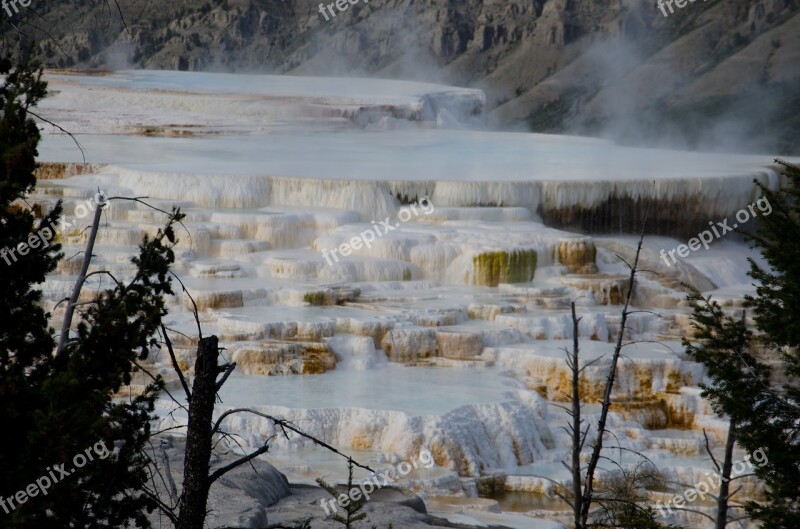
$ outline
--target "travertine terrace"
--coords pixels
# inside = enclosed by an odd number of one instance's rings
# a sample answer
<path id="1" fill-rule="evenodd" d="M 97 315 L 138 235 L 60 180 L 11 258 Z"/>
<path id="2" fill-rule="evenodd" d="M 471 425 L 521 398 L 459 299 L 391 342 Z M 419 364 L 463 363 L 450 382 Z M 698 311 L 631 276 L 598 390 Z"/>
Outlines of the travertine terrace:
<path id="1" fill-rule="evenodd" d="M 43 165 L 33 202 L 45 206 L 64 199 L 68 220 L 78 202 L 102 189 L 110 196 L 136 196 L 163 210 L 177 204 L 187 215 L 176 270 L 197 306 L 204 332 L 217 334 L 238 371 L 226 386 L 219 409 L 245 404 L 287 417 L 328 442 L 375 463 L 401 460 L 425 446 L 435 455 L 435 470 L 411 474 L 408 486 L 425 497 L 430 511 L 458 520 L 477 520 L 529 528 L 531 519 L 564 520 L 566 508 L 546 496 L 553 482 L 569 480 L 560 462 L 566 456 L 565 415 L 558 407 L 570 383 L 562 349 L 573 339 L 568 303 L 577 301 L 584 362 L 604 357 L 587 370 L 581 384 L 591 413 L 600 393 L 627 286 L 624 259 L 632 256 L 643 217 L 648 216 L 642 267 L 659 273 L 642 275 L 634 293 L 635 307 L 648 310 L 632 315 L 626 339 L 633 341 L 620 368 L 611 425 L 620 445 L 647 454 L 671 480 L 692 482 L 712 465 L 703 453 L 702 428 L 718 440 L 727 427 L 698 395 L 703 369 L 683 356 L 680 340 L 689 330 L 681 282 L 688 282 L 732 305 L 748 287 L 746 246 L 730 236 L 670 267 L 657 254 L 756 199 L 753 178 L 775 188 L 779 182 L 769 157 L 706 154 L 620 147 L 600 140 L 482 131 L 480 91 L 402 82 L 123 71 L 96 77 L 49 73 L 51 93 L 40 113 L 75 134 L 86 155 L 67 137 L 48 127 L 40 152 Z M 116 200 L 104 214 L 93 267 L 124 276 L 133 270 L 128 260 L 143 235 L 163 224 L 164 214 L 138 203 Z M 270 459 L 295 482 L 344 471 L 341 464 L 316 454 L 313 468 L 307 464 L 310 446 L 276 437 Z M 196 334 L 189 296 L 178 289 L 169 317 L 183 364 L 191 366 Z M 336 247 L 386 218 L 397 227 L 371 244 L 329 266 L 319 250 Z M 80 264 L 75 258 L 65 262 L 43 287 L 50 309 L 64 297 Z M 253 447 L 275 432 L 264 421 L 243 418 L 231 425 Z M 68 257 L 83 248 L 86 219 L 59 236 Z M 427 195 L 435 209 L 401 224 L 397 212 Z M 169 374 L 163 354 L 153 361 Z M 616 451 L 624 464 L 632 457 Z"/>

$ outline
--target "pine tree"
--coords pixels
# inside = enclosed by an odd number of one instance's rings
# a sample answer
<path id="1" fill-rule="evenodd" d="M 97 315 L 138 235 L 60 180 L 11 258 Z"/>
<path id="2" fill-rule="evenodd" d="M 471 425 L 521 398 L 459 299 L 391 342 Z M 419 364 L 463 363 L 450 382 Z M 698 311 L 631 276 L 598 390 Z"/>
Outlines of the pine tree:
<path id="1" fill-rule="evenodd" d="M 354 500 L 351 496 L 347 505 L 343 506 L 346 516 L 338 515 L 338 511 L 333 513 L 332 520 L 343 525 L 347 529 L 354 529 L 353 523 L 362 520 L 366 519 L 367 515 L 361 511 L 366 504 L 368 500 L 364 495 Z M 317 483 L 330 494 L 333 498 L 338 499 L 341 494 L 335 487 L 326 482 L 321 478 L 317 478 Z M 353 473 L 355 465 L 352 459 L 348 459 L 348 471 L 347 492 L 354 489 Z M 386 529 L 393 529 L 393 525 L 389 524 Z M 370 529 L 377 529 L 377 526 L 373 525 Z"/>
<path id="2" fill-rule="evenodd" d="M 361 496 L 355 500 L 350 498 L 348 503 L 343 507 L 346 516 L 339 515 L 338 511 L 333 513 L 332 520 L 341 524 L 347 529 L 352 529 L 354 522 L 365 519 L 367 517 L 366 513 L 360 512 L 367 502 L 367 497 Z M 322 478 L 318 478 L 316 482 L 333 497 L 337 499 L 340 495 L 339 491 L 333 486 L 325 482 Z M 348 460 L 348 471 L 347 492 L 353 490 L 353 477 L 354 465 L 352 460 Z"/>
<path id="3" fill-rule="evenodd" d="M 759 230 L 749 237 L 762 254 L 771 269 L 763 269 L 751 258 L 749 275 L 758 282 L 755 296 L 747 296 L 747 305 L 752 307 L 757 328 L 763 333 L 764 346 L 776 351 L 781 361 L 781 384 L 774 387 L 756 380 L 746 393 L 752 408 L 739 419 L 739 442 L 751 452 L 760 448 L 766 453 L 769 462 L 758 467 L 756 473 L 767 483 L 766 502 L 750 506 L 754 517 L 762 522 L 764 529 L 784 529 L 800 527 L 800 385 L 797 381 L 800 374 L 800 168 L 783 163 L 784 188 L 775 192 L 755 182 L 772 209 L 771 214 L 759 216 Z"/>
<path id="4" fill-rule="evenodd" d="M 755 297 L 747 296 L 748 304 L 756 311 L 754 316 L 758 329 L 764 333 L 769 345 L 780 348 L 788 347 L 797 349 L 800 345 L 800 318 L 797 313 L 800 308 L 800 168 L 780 162 L 784 170 L 785 187 L 776 193 L 756 181 L 758 187 L 772 209 L 771 214 L 759 216 L 759 231 L 748 236 L 760 250 L 772 270 L 764 270 L 750 258 L 751 269 L 749 275 L 759 283 Z M 793 354 L 788 354 L 783 358 L 787 363 L 787 374 L 794 376 L 800 375 L 800 357 L 795 350 Z M 795 396 L 799 390 L 795 387 L 790 389 Z"/>
<path id="5" fill-rule="evenodd" d="M 57 243 L 39 247 L 0 264 L 0 422 L 6 431 L 0 438 L 0 518 L 0 526 L 7 528 L 93 528 L 148 527 L 146 512 L 155 508 L 155 501 L 140 492 L 149 477 L 143 448 L 148 438 L 155 397 L 163 382 L 157 378 L 140 396 L 114 400 L 114 396 L 133 380 L 138 364 L 156 343 L 152 339 L 166 312 L 162 295 L 171 293 L 169 269 L 174 260 L 173 224 L 181 219 L 180 211 L 174 211 L 166 227 L 152 239 L 145 238 L 133 263 L 137 269 L 132 278 L 118 278 L 106 272 L 93 272 L 107 277 L 113 288 L 99 293 L 91 302 L 82 304 L 79 320 L 58 355 L 48 314 L 41 306 L 42 295 L 38 288 L 63 256 Z M 0 248 L 14 248 L 61 215 L 60 203 L 38 223 L 21 201 L 35 186 L 34 171 L 40 132 L 30 116 L 31 108 L 47 94 L 40 67 L 24 58 L 16 63 L 9 58 L 0 59 L 0 73 L 6 76 L 0 91 Z M 44 492 L 33 493 L 33 485 L 45 477 L 58 477 Z M 76 456 L 91 452 L 93 458 L 80 465 Z M 67 476 L 53 470 L 59 464 L 71 472 Z"/>
<path id="6" fill-rule="evenodd" d="M 754 402 L 737 398 L 745 392 L 750 392 L 750 385 L 757 383 L 765 387 L 769 382 L 769 370 L 752 354 L 753 334 L 747 327 L 745 313 L 739 320 L 727 314 L 717 302 L 705 297 L 695 289 L 691 289 L 688 299 L 692 311 L 692 325 L 695 330 L 694 342 L 684 338 L 683 344 L 688 355 L 704 365 L 710 383 L 701 385 L 703 389 L 701 395 L 709 400 L 716 414 L 730 416 L 724 456 L 720 465 L 707 443 L 707 450 L 720 474 L 720 488 L 717 501 L 716 529 L 724 529 L 729 521 L 730 500 L 732 495 L 730 483 L 733 449 L 738 437 L 739 417 L 747 415 Z"/>
<path id="7" fill-rule="evenodd" d="M 751 258 L 749 275 L 758 282 L 755 296 L 746 296 L 746 305 L 752 309 L 758 333 L 751 333 L 742 322 L 726 315 L 719 306 L 695 292 L 690 297 L 699 338 L 705 342 L 705 347 L 686 349 L 705 365 L 712 383 L 703 390 L 716 411 L 729 417 L 736 430 L 736 442 L 752 454 L 759 450 L 766 455 L 766 463 L 754 466 L 756 475 L 766 483 L 765 502 L 748 504 L 748 512 L 767 529 L 794 529 L 800 526 L 800 385 L 796 382 L 800 372 L 800 203 L 800 169 L 784 164 L 785 188 L 774 192 L 757 182 L 758 188 L 772 211 L 759 217 L 758 231 L 747 236 L 761 252 L 770 269 L 764 270 Z"/>

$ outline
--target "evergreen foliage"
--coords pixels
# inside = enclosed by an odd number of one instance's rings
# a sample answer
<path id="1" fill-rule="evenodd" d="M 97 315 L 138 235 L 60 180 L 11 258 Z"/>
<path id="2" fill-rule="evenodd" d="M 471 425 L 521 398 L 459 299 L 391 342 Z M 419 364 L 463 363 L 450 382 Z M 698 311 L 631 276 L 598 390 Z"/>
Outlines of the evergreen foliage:
<path id="1" fill-rule="evenodd" d="M 800 169 L 783 163 L 785 181 L 782 190 L 773 191 L 755 182 L 772 209 L 771 214 L 760 217 L 757 233 L 746 235 L 761 252 L 770 269 L 762 269 L 752 258 L 749 275 L 757 282 L 756 296 L 747 296 L 746 305 L 752 309 L 758 332 L 754 333 L 746 328 L 744 318 L 733 318 L 716 303 L 694 291 L 689 296 L 697 338 L 702 345 L 694 346 L 685 341 L 688 353 L 705 365 L 711 383 L 704 387 L 703 396 L 709 398 L 715 411 L 728 416 L 737 429 L 736 441 L 751 454 L 760 449 L 768 459 L 763 465 L 754 466 L 756 475 L 766 482 L 765 502 L 749 502 L 748 511 L 766 529 L 792 529 L 800 527 L 800 386 L 797 381 L 800 374 L 800 219 Z"/>
<path id="2" fill-rule="evenodd" d="M 342 525 L 347 529 L 354 529 L 354 522 L 366 519 L 367 517 L 366 513 L 361 512 L 368 500 L 364 495 L 355 500 L 349 496 L 349 501 L 346 506 L 342 506 L 345 511 L 345 517 L 336 512 L 332 516 L 332 520 Z M 318 478 L 316 482 L 334 498 L 338 499 L 341 494 L 335 487 L 325 482 L 322 478 Z M 354 486 L 353 476 L 354 466 L 353 460 L 351 458 L 348 462 L 348 471 L 347 492 L 353 490 Z M 393 525 L 389 524 L 386 529 L 393 529 Z M 371 529 L 377 529 L 377 526 L 372 525 Z"/>
<path id="3" fill-rule="evenodd" d="M 347 505 L 342 506 L 345 512 L 345 516 L 340 515 L 338 511 L 333 513 L 332 520 L 342 525 L 347 529 L 352 529 L 354 522 L 362 520 L 367 517 L 366 513 L 361 512 L 367 501 L 367 497 L 361 496 L 354 501 L 351 497 Z M 333 497 L 337 499 L 340 495 L 339 491 L 333 486 L 325 482 L 322 478 L 318 478 L 316 482 Z M 347 491 L 352 490 L 354 485 L 353 478 L 354 465 L 352 460 L 348 460 L 348 472 Z"/>
<path id="4" fill-rule="evenodd" d="M 0 526 L 7 528 L 95 528 L 148 527 L 146 513 L 155 507 L 154 501 L 141 492 L 149 477 L 143 448 L 148 439 L 155 397 L 163 382 L 158 377 L 141 392 L 121 398 L 136 374 L 138 361 L 147 357 L 166 311 L 162 295 L 172 293 L 168 272 L 173 261 L 174 225 L 183 215 L 174 210 L 166 227 L 153 238 L 145 238 L 132 262 L 137 268 L 132 278 L 116 278 L 106 271 L 89 274 L 112 286 L 78 308 L 76 325 L 61 355 L 55 355 L 55 334 L 38 288 L 63 256 L 57 244 L 36 248 L 9 264 L 0 260 L 0 422 L 6 431 L 0 439 L 0 498 L 9 499 L 26 490 L 60 464 L 71 473 L 51 485 L 45 494 L 27 492 L 25 501 L 13 500 L 8 513 L 0 509 Z M 5 77 L 0 93 L 0 248 L 13 248 L 26 240 L 44 225 L 61 217 L 61 203 L 37 222 L 22 200 L 35 184 L 35 161 L 40 134 L 28 111 L 47 94 L 38 64 L 28 60 L 0 59 L 0 71 Z M 92 450 L 93 459 L 80 465 L 76 456 Z M 108 450 L 103 458 L 99 446 Z"/>
<path id="5" fill-rule="evenodd" d="M 783 163 L 784 188 L 774 192 L 757 182 L 758 187 L 773 209 L 770 215 L 760 217 L 759 231 L 749 236 L 771 269 L 763 269 L 751 258 L 749 275 L 758 282 L 755 296 L 747 296 L 748 305 L 753 309 L 757 328 L 762 332 L 765 344 L 776 351 L 781 361 L 775 389 L 759 380 L 760 372 L 769 368 L 764 360 L 753 368 L 753 384 L 741 395 L 734 396 L 751 403 L 750 411 L 737 406 L 731 412 L 742 411 L 739 441 L 750 453 L 760 448 L 766 453 L 769 462 L 757 468 L 756 473 L 767 483 L 766 502 L 750 505 L 750 510 L 764 529 L 786 529 L 800 527 L 800 386 L 798 378 L 800 371 L 800 168 Z"/>

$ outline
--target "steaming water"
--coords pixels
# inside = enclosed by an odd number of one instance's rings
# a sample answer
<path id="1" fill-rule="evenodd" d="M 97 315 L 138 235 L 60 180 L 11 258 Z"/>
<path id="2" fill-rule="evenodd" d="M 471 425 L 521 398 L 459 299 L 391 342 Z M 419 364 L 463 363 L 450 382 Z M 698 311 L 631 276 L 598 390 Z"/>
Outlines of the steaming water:
<path id="1" fill-rule="evenodd" d="M 200 305 L 205 334 L 218 333 L 229 355 L 239 355 L 240 369 L 273 368 L 309 344 L 335 352 L 338 368 L 320 375 L 232 376 L 223 389 L 219 409 L 248 405 L 295 421 L 305 430 L 367 460 L 396 461 L 427 445 L 440 455 L 435 473 L 414 477 L 428 496 L 471 498 L 478 492 L 469 478 L 504 473 L 507 495 L 497 498 L 509 512 L 552 506 L 542 499 L 549 485 L 537 474 L 564 480 L 565 414 L 545 402 L 566 389 L 562 347 L 571 345 L 572 329 L 567 303 L 577 299 L 585 359 L 602 358 L 587 374 L 589 389 L 601 386 L 621 308 L 612 299 L 623 287 L 626 269 L 615 255 L 630 252 L 636 241 L 626 236 L 592 238 L 543 226 L 537 212 L 543 207 L 570 212 L 576 205 L 590 210 L 613 196 L 687 204 L 674 218 L 690 214 L 709 222 L 754 200 L 753 177 L 774 188 L 778 181 L 769 156 L 735 156 L 621 147 L 595 139 L 479 131 L 473 115 L 484 101 L 480 91 L 393 81 L 253 77 L 165 72 L 124 72 L 109 76 L 50 76 L 55 93 L 43 103 L 42 113 L 78 134 L 88 162 L 112 164 L 93 174 L 40 182 L 35 200 L 48 204 L 63 196 L 71 203 L 101 187 L 117 194 L 143 196 L 165 209 L 178 202 L 188 215 L 175 269 Z M 693 483 L 709 468 L 699 441 L 703 427 L 719 440 L 727 427 L 698 395 L 703 369 L 663 347 L 648 343 L 626 349 L 614 401 L 665 402 L 676 417 L 689 417 L 681 433 L 666 425 L 662 408 L 641 406 L 611 414 L 610 424 L 621 446 L 646 453 L 672 480 Z M 687 242 L 665 236 L 646 239 L 643 259 L 671 280 L 640 276 L 635 305 L 661 314 L 638 313 L 631 318 L 631 338 L 665 342 L 676 351 L 687 328 L 678 281 L 691 281 L 727 300 L 749 290 L 744 245 L 727 239 L 666 269 L 657 252 Z M 142 206 L 117 204 L 107 214 L 95 261 L 123 278 L 131 272 L 124 260 L 144 233 L 151 233 L 164 219 Z M 370 226 L 370 221 L 396 216 L 401 203 L 429 193 L 436 210 L 432 216 L 422 215 L 332 267 L 327 265 L 318 250 L 336 247 Z M 532 282 L 491 287 L 478 284 L 475 258 L 486 251 L 502 252 L 536 251 L 536 275 Z M 275 437 L 272 455 L 291 479 L 311 482 L 315 473 L 341 475 L 341 462 L 298 441 Z M 182 358 L 192 365 L 194 323 L 186 294 L 179 294 L 170 307 L 170 325 L 191 337 L 174 336 Z M 501 523 L 514 527 L 553 527 L 554 523 L 506 512 L 454 511 L 434 502 L 452 519 Z M 83 162 L 81 154 L 68 137 L 47 133 L 39 151 L 44 162 Z M 250 416 L 226 423 L 250 447 L 259 446 L 276 431 L 260 418 Z M 63 296 L 75 272 L 67 266 L 43 285 L 51 309 Z M 329 307 L 310 307 L 306 301 L 341 288 L 361 291 L 355 301 Z M 86 237 L 78 230 L 64 241 L 67 256 L 81 250 Z M 157 410 L 165 417 L 173 407 L 164 399 Z"/>
<path id="2" fill-rule="evenodd" d="M 136 170 L 201 174 L 313 177 L 317 179 L 424 181 L 434 180 L 519 182 L 572 180 L 607 181 L 684 179 L 749 177 L 765 171 L 765 156 L 715 154 L 621 147 L 603 140 L 535 134 L 445 130 L 409 130 L 369 133 L 358 131 L 287 133 L 275 137 L 238 136 L 185 138 L 148 138 L 137 136 L 107 136 L 81 135 L 79 141 L 87 153 L 87 162 L 109 163 Z M 66 136 L 46 136 L 40 149 L 42 161 L 82 162 L 81 154 Z"/>
<path id="3" fill-rule="evenodd" d="M 454 373 L 452 369 L 389 365 L 367 371 L 336 371 L 322 375 L 311 375 L 300 377 L 278 377 L 238 376 L 221 393 L 222 403 L 230 407 L 271 405 L 290 408 L 363 407 L 382 410 L 401 411 L 412 415 L 443 414 L 464 405 L 472 404 L 499 403 L 509 399 L 509 389 L 519 386 L 509 378 L 501 376 L 499 368 L 465 368 Z"/>
<path id="4" fill-rule="evenodd" d="M 296 98 L 351 99 L 356 105 L 372 98 L 390 102 L 396 102 L 437 93 L 458 94 L 477 92 L 472 90 L 430 83 L 364 78 L 339 78 L 283 75 L 234 75 L 203 72 L 193 72 L 132 70 L 115 72 L 107 75 L 95 76 L 50 74 L 48 78 L 59 81 L 78 83 L 85 86 L 143 91 L 176 91 L 188 94 L 210 94 L 255 95 Z"/>

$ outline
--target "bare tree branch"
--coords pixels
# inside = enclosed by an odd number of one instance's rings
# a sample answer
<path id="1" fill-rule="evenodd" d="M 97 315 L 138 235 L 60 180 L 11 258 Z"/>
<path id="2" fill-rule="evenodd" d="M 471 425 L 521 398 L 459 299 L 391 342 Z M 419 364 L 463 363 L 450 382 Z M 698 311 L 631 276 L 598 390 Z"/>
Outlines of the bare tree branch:
<path id="1" fill-rule="evenodd" d="M 176 356 L 173 349 L 172 343 L 168 336 L 167 330 L 164 324 L 162 322 L 161 328 L 165 343 L 169 353 L 173 367 L 178 376 L 185 393 L 187 399 L 187 403 L 191 404 L 191 393 L 181 368 L 178 364 Z"/>
<path id="2" fill-rule="evenodd" d="M 308 439 L 334 453 L 346 459 L 350 460 L 351 458 L 330 445 L 304 432 L 293 425 L 289 422 L 283 419 L 279 419 L 269 415 L 250 408 L 236 408 L 227 411 L 220 415 L 212 429 L 212 434 L 219 431 L 219 427 L 225 418 L 236 413 L 250 413 L 268 419 L 278 426 L 284 431 L 284 435 L 288 438 L 285 430 L 289 430 L 303 437 Z M 365 465 L 359 463 L 353 460 L 353 464 L 374 474 L 375 470 Z"/>
<path id="3" fill-rule="evenodd" d="M 552 493 L 569 505 L 572 508 L 574 504 L 571 500 L 564 496 L 563 494 L 559 493 L 557 489 L 553 489 Z M 539 475 L 530 475 L 536 478 L 543 479 L 551 483 L 560 488 L 564 488 L 564 485 L 559 482 L 547 477 Z"/>
<path id="4" fill-rule="evenodd" d="M 164 515 L 168 517 L 173 524 L 178 524 L 178 519 L 170 507 L 163 502 L 157 495 L 145 489 L 141 489 L 141 492 L 153 500 Z"/>
<path id="5" fill-rule="evenodd" d="M 199 319 L 199 315 L 196 303 L 190 293 L 189 293 L 181 279 L 175 274 L 171 270 L 170 273 L 181 285 L 183 292 L 187 295 L 191 302 L 193 306 L 193 313 L 196 323 L 198 329 L 198 333 L 199 339 L 203 339 L 201 325 Z"/>
<path id="6" fill-rule="evenodd" d="M 160 379 L 154 375 L 137 361 L 133 361 L 134 365 L 140 370 L 151 378 L 153 381 L 159 383 Z M 169 391 L 169 390 L 164 387 L 160 388 L 170 397 L 170 399 L 174 402 L 188 413 L 188 408 L 179 402 Z"/>
<path id="7" fill-rule="evenodd" d="M 697 510 L 683 507 L 672 506 L 670 509 L 671 510 L 673 509 L 682 511 L 691 512 L 698 514 L 705 517 L 709 519 L 712 521 L 712 522 L 716 520 L 710 515 Z"/>
<path id="8" fill-rule="evenodd" d="M 571 393 L 572 437 L 571 465 L 573 502 L 571 505 L 576 526 L 579 522 L 582 511 L 583 492 L 581 476 L 580 455 L 582 447 L 581 436 L 581 426 L 582 422 L 581 415 L 579 353 L 579 323 L 581 319 L 576 316 L 575 301 L 570 304 L 573 327 L 573 347 L 570 359 L 572 376 L 571 383 L 572 395 Z"/>
<path id="9" fill-rule="evenodd" d="M 47 123 L 56 128 L 70 137 L 79 149 L 82 155 L 82 163 L 86 163 L 85 151 L 74 135 L 60 126 L 42 117 L 34 112 L 28 108 L 27 112 L 35 117 L 40 120 Z"/>
<path id="10" fill-rule="evenodd" d="M 710 442 L 705 428 L 703 428 L 703 434 L 705 442 L 705 447 L 706 451 L 710 457 L 718 473 L 721 472 L 721 468 L 716 458 L 710 448 Z"/>
<path id="11" fill-rule="evenodd" d="M 236 368 L 236 362 L 227 365 L 226 369 L 221 379 L 217 383 L 217 387 L 216 385 L 217 390 L 221 389 L 225 382 L 231 374 Z"/>
<path id="12" fill-rule="evenodd" d="M 64 354 L 75 309 L 75 304 L 78 299 L 88 271 L 91 262 L 93 250 L 97 235 L 102 208 L 98 206 L 95 210 L 92 224 L 92 228 L 87 245 L 82 266 L 72 292 L 65 314 L 62 324 L 61 333 L 55 356 L 56 360 Z"/>
<path id="13" fill-rule="evenodd" d="M 176 504 L 178 497 L 177 488 L 172 475 L 170 462 L 164 443 L 162 442 L 159 447 L 164 468 L 164 473 L 166 474 L 167 490 L 173 504 Z"/>
<path id="14" fill-rule="evenodd" d="M 247 455 L 242 457 L 231 463 L 213 472 L 209 477 L 209 483 L 211 484 L 228 472 L 245 463 L 249 462 L 256 457 L 269 451 L 269 445 L 266 443 L 257 450 Z"/>
<path id="15" fill-rule="evenodd" d="M 587 527 L 590 509 L 593 499 L 594 476 L 603 446 L 603 440 L 606 430 L 606 423 L 611 403 L 611 396 L 616 375 L 616 370 L 622 347 L 628 315 L 628 311 L 634 291 L 637 269 L 643 244 L 647 216 L 646 214 L 636 251 L 633 265 L 629 265 L 630 273 L 628 281 L 628 288 L 624 306 L 622 310 L 621 320 L 611 364 L 606 382 L 600 416 L 597 428 L 597 439 L 593 447 L 588 465 L 584 482 L 582 504 L 579 523 L 575 526 L 582 529 Z M 623 262 L 628 263 L 620 257 Z"/>

